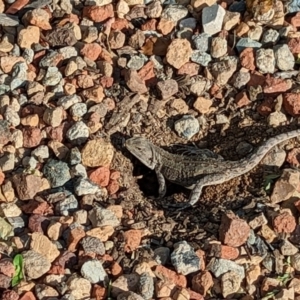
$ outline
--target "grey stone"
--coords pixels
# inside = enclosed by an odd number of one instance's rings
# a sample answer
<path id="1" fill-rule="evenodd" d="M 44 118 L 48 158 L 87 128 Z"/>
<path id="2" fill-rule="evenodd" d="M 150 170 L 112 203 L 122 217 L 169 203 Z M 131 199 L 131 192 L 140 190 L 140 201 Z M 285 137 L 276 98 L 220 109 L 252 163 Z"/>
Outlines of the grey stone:
<path id="1" fill-rule="evenodd" d="M 276 44 L 280 37 L 280 36 L 277 30 L 271 29 L 269 29 L 265 31 L 262 37 L 261 42 L 263 44 L 267 44 L 271 43 Z"/>
<path id="2" fill-rule="evenodd" d="M 206 67 L 212 59 L 210 54 L 202 52 L 201 50 L 194 50 L 191 56 L 191 61 L 192 61 L 199 64 L 205 67 Z"/>
<path id="3" fill-rule="evenodd" d="M 76 57 L 78 56 L 78 52 L 76 48 L 71 46 L 66 46 L 61 48 L 58 50 L 58 54 L 59 53 L 63 55 L 63 59 L 70 59 L 72 57 Z"/>
<path id="4" fill-rule="evenodd" d="M 212 57 L 217 58 L 219 58 L 227 54 L 227 40 L 221 37 L 214 37 L 212 40 L 211 49 L 210 53 Z"/>
<path id="5" fill-rule="evenodd" d="M 234 271 L 237 274 L 243 279 L 245 276 L 245 272 L 244 268 L 233 261 L 225 259 L 217 258 L 212 258 L 207 267 L 207 269 L 211 271 L 214 275 L 216 277 L 218 277 L 230 271 Z"/>
<path id="6" fill-rule="evenodd" d="M 71 149 L 70 154 L 69 161 L 70 165 L 75 165 L 81 163 L 81 154 L 80 150 L 76 147 L 75 147 Z"/>
<path id="7" fill-rule="evenodd" d="M 194 18 L 184 18 L 186 19 L 182 19 L 179 23 L 179 28 L 183 29 L 184 28 L 188 28 L 194 30 L 196 28 L 197 24 L 197 20 Z"/>
<path id="8" fill-rule="evenodd" d="M 230 5 L 229 10 L 229 11 L 234 12 L 238 12 L 242 13 L 246 11 L 246 5 L 245 1 L 237 1 L 235 2 L 234 2 Z"/>
<path id="9" fill-rule="evenodd" d="M 105 271 L 100 261 L 96 260 L 91 260 L 84 263 L 83 264 L 81 268 L 81 274 L 84 278 L 88 280 L 92 283 L 97 283 L 105 281 L 109 280 L 108 279 L 107 273 Z"/>
<path id="10" fill-rule="evenodd" d="M 203 31 L 208 34 L 213 35 L 221 31 L 224 17 L 225 16 L 225 12 L 224 8 L 217 4 L 214 4 L 214 5 L 206 7 L 202 10 L 202 19 Z"/>
<path id="11" fill-rule="evenodd" d="M 237 42 L 236 47 L 239 52 L 243 51 L 246 48 L 254 48 L 255 50 L 261 48 L 262 44 L 249 38 L 242 38 Z"/>
<path id="12" fill-rule="evenodd" d="M 245 72 L 239 71 L 235 73 L 232 79 L 233 85 L 235 88 L 240 89 L 246 85 L 249 82 L 250 78 L 251 77 L 249 72 Z"/>
<path id="13" fill-rule="evenodd" d="M 9 106 L 7 106 L 7 107 L 4 114 L 4 119 L 8 121 L 9 122 L 11 126 L 16 127 L 20 125 L 20 118 L 19 114 L 13 107 Z"/>
<path id="14" fill-rule="evenodd" d="M 18 216 L 14 217 L 7 217 L 7 220 L 11 226 L 15 229 L 20 228 L 24 228 L 25 224 L 24 218 L 21 216 Z"/>
<path id="15" fill-rule="evenodd" d="M 143 66 L 145 62 L 144 58 L 143 58 L 138 55 L 133 55 L 128 62 L 127 65 L 128 68 L 134 70 L 140 70 Z"/>
<path id="16" fill-rule="evenodd" d="M 79 96 L 75 94 L 74 95 L 70 95 L 66 96 L 60 98 L 57 102 L 58 105 L 61 106 L 66 110 L 70 108 L 70 107 L 76 103 L 82 102 Z"/>
<path id="17" fill-rule="evenodd" d="M 3 26 L 7 27 L 8 26 L 15 27 L 19 25 L 20 24 L 19 19 L 17 16 L 10 15 L 2 13 L 0 13 L 0 25 Z"/>
<path id="18" fill-rule="evenodd" d="M 15 155 L 14 153 L 10 153 L 6 152 L 3 156 L 0 157 L 0 169 L 4 172 L 9 172 L 13 171 L 13 170 L 15 166 Z"/>
<path id="19" fill-rule="evenodd" d="M 274 51 L 275 55 L 276 65 L 280 70 L 285 71 L 294 69 L 295 59 L 287 44 L 282 44 L 284 45 L 278 45 L 274 47 Z"/>
<path id="20" fill-rule="evenodd" d="M 79 196 L 91 194 L 102 193 L 101 188 L 96 184 L 90 181 L 89 179 L 85 178 L 78 178 L 75 185 L 75 192 L 77 196 Z"/>
<path id="21" fill-rule="evenodd" d="M 298 12 L 300 11 L 300 0 L 294 0 L 286 2 L 285 7 L 287 11 L 287 13 L 291 13 Z"/>
<path id="22" fill-rule="evenodd" d="M 87 125 L 84 122 L 80 121 L 78 122 L 77 122 L 69 128 L 66 134 L 66 137 L 73 143 L 77 145 L 78 145 L 82 144 L 86 142 L 89 136 L 89 129 Z"/>
<path id="23" fill-rule="evenodd" d="M 256 64 L 259 69 L 260 72 L 264 74 L 268 73 L 273 74 L 275 71 L 275 60 L 274 51 L 271 49 L 258 49 L 256 52 Z"/>
<path id="24" fill-rule="evenodd" d="M 161 18 L 166 19 L 170 21 L 173 21 L 175 24 L 180 20 L 184 18 L 188 15 L 188 9 L 182 5 L 172 4 L 173 5 L 168 5 L 163 11 L 161 15 Z"/>
<path id="25" fill-rule="evenodd" d="M 87 107 L 86 103 L 75 103 L 75 104 L 71 106 L 70 110 L 70 114 L 74 117 L 79 118 L 84 116 L 87 112 Z"/>
<path id="26" fill-rule="evenodd" d="M 57 66 L 58 53 L 57 51 L 49 50 L 49 52 L 44 56 L 42 58 L 39 63 L 39 66 L 42 68 L 55 67 Z"/>
<path id="27" fill-rule="evenodd" d="M 11 134 L 9 126 L 9 122 L 5 120 L 0 120 L 0 145 L 5 145 L 9 142 L 10 142 L 12 137 Z"/>
<path id="28" fill-rule="evenodd" d="M 83 249 L 86 253 L 95 253 L 100 255 L 104 255 L 105 253 L 105 248 L 103 242 L 98 238 L 90 236 L 85 236 L 85 237 L 81 239 L 80 244 L 82 245 Z"/>
<path id="29" fill-rule="evenodd" d="M 72 214 L 72 212 L 76 211 L 78 207 L 78 202 L 75 196 L 74 195 L 70 195 L 63 200 L 58 202 L 55 206 L 55 209 L 60 215 L 67 216 L 71 214 Z"/>
<path id="30" fill-rule="evenodd" d="M 65 183 L 71 179 L 70 173 L 68 165 L 64 162 L 53 159 L 49 159 L 44 166 L 43 171 L 44 175 L 48 180 L 52 188 L 63 186 Z"/>
<path id="31" fill-rule="evenodd" d="M 138 294 L 142 296 L 142 298 L 147 300 L 149 299 L 153 299 L 154 291 L 154 280 L 152 276 L 148 273 L 145 272 L 145 273 L 140 274 L 138 289 Z"/>
<path id="32" fill-rule="evenodd" d="M 221 61 L 213 63 L 211 67 L 211 72 L 212 76 L 215 78 L 217 84 L 222 85 L 226 85 L 229 80 L 236 70 L 237 69 L 237 65 L 238 59 L 234 56 L 228 56 L 224 58 Z"/>
<path id="33" fill-rule="evenodd" d="M 48 146 L 44 145 L 40 145 L 42 146 L 39 146 L 32 151 L 31 154 L 32 155 L 38 159 L 42 161 L 48 158 L 49 158 L 49 150 Z"/>
<path id="34" fill-rule="evenodd" d="M 30 170 L 35 170 L 37 166 L 38 162 L 36 158 L 31 156 L 32 157 L 28 156 L 27 156 L 23 158 L 22 161 L 23 166 L 29 169 Z"/>
<path id="35" fill-rule="evenodd" d="M 74 166 L 71 169 L 72 178 L 73 177 L 78 176 L 83 178 L 87 178 L 87 172 L 85 167 L 82 164 L 78 164 Z"/>
<path id="36" fill-rule="evenodd" d="M 198 121 L 194 116 L 190 115 L 184 115 L 183 117 L 175 122 L 175 130 L 179 136 L 189 139 L 199 132 L 200 128 L 199 122 Z"/>
<path id="37" fill-rule="evenodd" d="M 280 250 L 282 254 L 282 255 L 286 256 L 290 256 L 294 255 L 298 252 L 298 248 L 292 244 L 292 243 L 287 240 L 283 240 L 280 244 Z"/>
<path id="38" fill-rule="evenodd" d="M 99 207 L 94 207 L 93 209 L 89 211 L 88 216 L 94 228 L 95 227 L 107 226 L 111 226 L 115 227 L 120 225 L 120 221 L 114 213 L 113 211 Z"/>
<path id="39" fill-rule="evenodd" d="M 168 262 L 170 254 L 170 249 L 167 247 L 160 247 L 154 250 L 155 259 L 159 265 L 160 264 L 164 265 Z"/>
<path id="40" fill-rule="evenodd" d="M 184 29 L 181 29 L 176 32 L 176 36 L 177 38 L 186 39 L 190 41 L 193 35 L 193 31 L 191 29 L 187 28 L 182 28 Z"/>
<path id="41" fill-rule="evenodd" d="M 57 67 L 49 67 L 47 70 L 42 82 L 43 82 L 44 85 L 49 86 L 54 86 L 58 84 L 62 78 L 62 75 Z"/>
<path id="42" fill-rule="evenodd" d="M 291 265 L 296 271 L 300 271 L 300 253 L 296 253 L 295 255 L 291 256 Z"/>
<path id="43" fill-rule="evenodd" d="M 21 252 L 24 260 L 24 271 L 27 276 L 32 279 L 36 279 L 39 278 L 49 271 L 51 267 L 51 262 L 42 255 L 38 253 L 33 250 L 32 250 Z"/>
<path id="44" fill-rule="evenodd" d="M 180 241 L 182 242 L 175 243 L 174 246 L 174 250 L 171 255 L 171 260 L 172 264 L 175 268 L 178 273 L 185 275 L 195 272 L 199 270 L 201 265 L 201 261 L 200 259 L 196 254 L 193 248 L 185 241 Z"/>
<path id="45" fill-rule="evenodd" d="M 27 63 L 28 64 L 32 63 L 34 56 L 34 51 L 32 49 L 28 48 L 27 48 L 23 50 L 22 56 L 25 60 Z"/>
<path id="46" fill-rule="evenodd" d="M 12 79 L 10 83 L 10 88 L 12 91 L 19 87 L 24 86 L 27 80 L 27 72 L 28 68 L 26 63 L 24 62 L 18 62 L 13 66 L 12 73 Z"/>

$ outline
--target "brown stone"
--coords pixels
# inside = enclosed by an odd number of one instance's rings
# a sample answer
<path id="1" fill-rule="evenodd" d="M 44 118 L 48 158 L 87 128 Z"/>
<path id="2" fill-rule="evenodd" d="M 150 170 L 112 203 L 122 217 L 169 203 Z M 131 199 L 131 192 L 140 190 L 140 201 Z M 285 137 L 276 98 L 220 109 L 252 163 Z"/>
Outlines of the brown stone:
<path id="1" fill-rule="evenodd" d="M 230 213 L 224 214 L 222 217 L 221 223 L 219 231 L 220 241 L 221 239 L 222 243 L 228 246 L 234 247 L 238 247 L 244 244 L 247 240 L 249 236 L 250 232 L 250 228 L 246 221 L 243 220 L 234 215 L 231 211 Z"/>
<path id="2" fill-rule="evenodd" d="M 11 283 L 11 277 L 9 277 L 3 274 L 0 274 L 0 288 L 3 289 L 8 289 L 10 287 Z"/>
<path id="3" fill-rule="evenodd" d="M 125 81 L 130 90 L 133 92 L 141 94 L 147 93 L 148 90 L 145 83 L 139 76 L 136 70 L 127 70 L 125 73 Z"/>
<path id="4" fill-rule="evenodd" d="M 283 212 L 279 214 L 274 218 L 273 219 L 273 223 L 274 231 L 277 233 L 290 233 L 294 231 L 296 227 L 296 222 L 294 216 L 293 216 L 287 212 Z"/>
<path id="5" fill-rule="evenodd" d="M 97 5 L 91 6 L 85 6 L 83 9 L 83 16 L 88 18 L 93 21 L 99 23 L 104 21 L 108 19 L 109 18 L 114 16 L 114 9 L 112 4 L 107 4 L 109 5 L 99 6 L 95 6 Z"/>
<path id="6" fill-rule="evenodd" d="M 124 232 L 124 238 L 125 244 L 124 248 L 125 252 L 132 252 L 136 250 L 140 246 L 141 240 L 142 235 L 140 230 L 136 230 L 132 229 Z"/>
<path id="7" fill-rule="evenodd" d="M 167 50 L 166 59 L 168 63 L 172 66 L 177 69 L 180 69 L 184 64 L 188 62 L 192 53 L 192 49 L 189 41 L 185 39 L 173 39 Z"/>
<path id="8" fill-rule="evenodd" d="M 300 52 L 300 37 L 296 37 L 298 38 L 293 38 L 288 41 L 288 45 L 290 50 L 293 54 L 299 54 Z"/>
<path id="9" fill-rule="evenodd" d="M 212 276 L 210 272 L 208 271 L 203 271 L 192 277 L 192 289 L 197 292 L 205 296 L 206 294 L 214 284 Z"/>
<path id="10" fill-rule="evenodd" d="M 12 180 L 18 195 L 19 200 L 29 200 L 33 198 L 40 190 L 42 186 L 42 181 L 41 177 L 35 176 L 37 175 L 25 174 L 20 173 L 13 176 Z"/>
<path id="11" fill-rule="evenodd" d="M 114 194 L 119 190 L 120 186 L 117 180 L 111 180 L 106 188 L 109 195 L 113 195 Z"/>
<path id="12" fill-rule="evenodd" d="M 266 79 L 265 76 L 258 72 L 254 71 L 255 72 L 250 73 L 250 79 L 247 84 L 247 87 L 254 86 L 263 86 Z"/>
<path id="13" fill-rule="evenodd" d="M 31 291 L 27 291 L 29 292 L 24 292 L 26 293 L 22 295 L 19 300 L 36 300 L 35 296 L 34 295 Z"/>
<path id="14" fill-rule="evenodd" d="M 28 12 L 28 16 L 27 18 L 30 24 L 33 25 L 34 25 L 42 29 L 43 30 L 48 30 L 52 29 L 52 28 L 49 22 L 49 14 L 44 10 L 40 8 L 36 8 L 38 9 L 34 9 Z"/>
<path id="15" fill-rule="evenodd" d="M 202 97 L 201 96 L 197 98 L 193 105 L 194 108 L 199 112 L 203 114 L 208 113 L 213 103 L 211 99 L 206 99 L 208 98 Z"/>
<path id="16" fill-rule="evenodd" d="M 80 240 L 85 236 L 85 231 L 81 228 L 78 227 L 78 228 L 71 229 L 68 241 L 68 251 L 74 252 L 77 248 L 77 245 Z"/>
<path id="17" fill-rule="evenodd" d="M 158 21 L 155 19 L 151 19 L 147 21 L 141 26 L 141 30 L 146 31 L 152 31 L 154 30 L 155 32 L 157 24 Z"/>
<path id="18" fill-rule="evenodd" d="M 14 65 L 18 62 L 23 62 L 25 61 L 23 57 L 17 56 L 2 56 L 4 57 L 0 57 L 0 66 L 4 73 L 10 73 L 12 70 Z"/>
<path id="19" fill-rule="evenodd" d="M 18 42 L 19 46 L 23 49 L 27 48 L 31 48 L 32 44 L 37 43 L 39 43 L 40 35 L 40 31 L 39 27 L 35 26 L 28 26 L 27 28 L 21 29 L 18 35 Z"/>
<path id="20" fill-rule="evenodd" d="M 111 48 L 112 49 L 118 49 L 124 46 L 125 41 L 126 37 L 126 35 L 121 31 L 115 30 L 117 31 L 112 31 L 109 36 L 108 41 Z"/>
<path id="21" fill-rule="evenodd" d="M 24 128 L 23 131 L 23 146 L 26 148 L 32 148 L 36 147 L 41 144 L 40 143 L 42 139 L 42 137 L 41 130 L 38 128 Z"/>
<path id="22" fill-rule="evenodd" d="M 283 106 L 286 111 L 291 115 L 295 117 L 296 117 L 300 116 L 300 94 L 298 93 L 285 93 L 283 97 Z"/>
<path id="23" fill-rule="evenodd" d="M 268 97 L 257 107 L 257 111 L 260 112 L 258 113 L 264 116 L 268 116 L 271 112 L 272 113 L 275 107 L 276 103 L 275 99 Z"/>
<path id="24" fill-rule="evenodd" d="M 291 24 L 295 27 L 300 27 L 300 12 L 297 12 L 296 15 L 291 18 Z"/>
<path id="25" fill-rule="evenodd" d="M 244 91 L 242 91 L 237 94 L 235 99 L 236 103 L 239 108 L 242 107 L 249 105 L 251 103 L 249 98 L 248 97 L 247 93 Z"/>
<path id="26" fill-rule="evenodd" d="M 187 280 L 185 276 L 183 275 L 178 274 L 175 272 L 161 265 L 157 265 L 159 266 L 156 266 L 154 272 L 156 276 L 166 282 L 170 282 L 181 287 L 186 287 L 187 285 Z"/>
<path id="27" fill-rule="evenodd" d="M 154 71 L 154 64 L 152 61 L 148 61 L 138 72 L 138 76 L 145 82 L 146 86 L 151 86 L 156 84 L 157 83 L 157 79 L 155 74 Z"/>
<path id="28" fill-rule="evenodd" d="M 174 29 L 175 25 L 173 21 L 162 18 L 161 18 L 157 26 L 157 30 L 163 34 L 163 35 L 167 35 Z"/>
<path id="29" fill-rule="evenodd" d="M 13 277 L 15 272 L 15 268 L 13 264 L 10 260 L 6 259 L 2 259 L 1 261 L 0 259 L 0 273 L 1 273 L 7 276 L 12 278 Z"/>
<path id="30" fill-rule="evenodd" d="M 10 5 L 10 7 L 4 12 L 7 14 L 14 14 L 20 10 L 29 3 L 29 0 L 18 0 L 16 1 L 12 3 L 14 4 Z"/>

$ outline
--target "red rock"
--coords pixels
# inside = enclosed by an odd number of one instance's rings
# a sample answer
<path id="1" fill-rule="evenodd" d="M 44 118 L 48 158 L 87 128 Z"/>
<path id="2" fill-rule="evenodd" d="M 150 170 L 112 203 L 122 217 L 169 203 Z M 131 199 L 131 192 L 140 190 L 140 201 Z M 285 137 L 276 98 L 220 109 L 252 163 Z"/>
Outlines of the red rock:
<path id="1" fill-rule="evenodd" d="M 107 5 L 101 6 L 85 6 L 83 9 L 83 16 L 88 18 L 93 21 L 98 23 L 101 22 L 102 22 L 114 16 L 114 11 L 112 3 Z"/>
<path id="2" fill-rule="evenodd" d="M 224 214 L 222 217 L 221 223 L 219 231 L 220 240 L 221 240 L 223 244 L 233 247 L 238 247 L 244 244 L 247 240 L 249 236 L 250 232 L 250 228 L 246 221 L 243 220 L 234 215 L 231 211 L 230 213 Z"/>
<path id="3" fill-rule="evenodd" d="M 102 76 L 100 79 L 100 83 L 103 88 L 109 88 L 113 85 L 114 81 L 113 77 Z"/>
<path id="4" fill-rule="evenodd" d="M 197 293 L 194 291 L 190 289 L 187 289 L 188 292 L 191 300 L 205 300 L 203 296 L 201 294 Z"/>
<path id="5" fill-rule="evenodd" d="M 264 116 L 268 116 L 271 112 L 272 113 L 275 107 L 276 103 L 275 99 L 268 97 L 257 107 L 257 111 L 260 112 L 258 113 Z"/>
<path id="6" fill-rule="evenodd" d="M 287 162 L 294 167 L 298 167 L 300 164 L 300 148 L 295 148 L 290 151 L 289 152 L 286 159 Z"/>
<path id="7" fill-rule="evenodd" d="M 192 277 L 192 289 L 197 292 L 205 296 L 206 294 L 214 284 L 212 276 L 209 271 L 203 271 Z"/>
<path id="8" fill-rule="evenodd" d="M 53 214 L 53 211 L 49 204 L 45 201 L 40 202 L 35 200 L 30 200 L 29 202 L 24 205 L 22 205 L 21 209 L 24 213 L 29 214 L 37 214 L 42 215 Z"/>
<path id="9" fill-rule="evenodd" d="M 11 5 L 10 6 L 5 12 L 7 14 L 14 14 L 20 10 L 29 3 L 29 0 L 18 0 L 16 1 Z"/>
<path id="10" fill-rule="evenodd" d="M 19 198 L 21 200 L 30 200 L 40 191 L 43 184 L 41 177 L 35 175 L 20 173 L 15 175 L 14 175 L 12 179 Z"/>
<path id="11" fill-rule="evenodd" d="M 239 254 L 239 250 L 236 248 L 224 245 L 221 245 L 221 258 L 230 260 L 234 260 L 238 258 Z"/>
<path id="12" fill-rule="evenodd" d="M 255 60 L 254 49 L 252 48 L 246 48 L 240 53 L 240 57 L 239 55 L 241 66 L 243 67 L 250 70 L 255 70 Z"/>
<path id="13" fill-rule="evenodd" d="M 265 81 L 265 76 L 258 72 L 254 71 L 255 72 L 250 73 L 250 79 L 247 84 L 248 87 L 253 86 L 259 86 L 257 85 L 263 86 Z"/>
<path id="14" fill-rule="evenodd" d="M 10 260 L 6 259 L 2 259 L 1 261 L 0 259 L 0 273 L 1 273 L 9 277 L 13 277 L 15 272 L 15 268 L 13 264 Z"/>
<path id="15" fill-rule="evenodd" d="M 131 91 L 136 93 L 143 94 L 147 92 L 148 90 L 146 86 L 144 81 L 143 81 L 135 70 L 126 70 L 125 75 L 125 81 L 127 85 Z"/>
<path id="16" fill-rule="evenodd" d="M 267 76 L 266 80 L 264 84 L 263 90 L 265 94 L 278 93 L 282 93 L 288 91 L 290 88 L 291 90 L 292 85 L 291 81 L 288 81 L 284 79 L 271 77 L 272 76 Z"/>
<path id="17" fill-rule="evenodd" d="M 200 65 L 192 62 L 186 62 L 182 67 L 178 69 L 177 74 L 180 75 L 186 75 L 193 76 L 198 75 L 200 69 Z"/>
<path id="18" fill-rule="evenodd" d="M 216 98 L 217 99 L 223 99 L 223 95 L 222 90 L 217 84 L 213 83 L 212 87 L 210 88 L 210 92 L 209 90 L 211 96 Z"/>
<path id="19" fill-rule="evenodd" d="M 82 229 L 78 227 L 71 230 L 68 241 L 68 251 L 74 252 L 77 248 L 77 245 L 80 240 L 85 236 L 85 231 Z"/>
<path id="20" fill-rule="evenodd" d="M 118 30 L 123 31 L 123 30 L 128 28 L 129 26 L 129 22 L 125 19 L 116 18 L 114 22 L 111 26 L 111 29 L 114 30 Z"/>
<path id="21" fill-rule="evenodd" d="M 124 248 L 125 252 L 131 252 L 135 250 L 140 246 L 141 240 L 142 235 L 140 230 L 136 230 L 132 229 L 124 232 L 124 238 L 125 244 Z"/>
<path id="22" fill-rule="evenodd" d="M 96 61 L 98 58 L 102 50 L 101 46 L 99 44 L 95 43 L 91 43 L 89 44 L 84 44 L 84 47 L 81 49 L 80 54 L 84 56 L 93 61 Z"/>
<path id="23" fill-rule="evenodd" d="M 33 293 L 29 291 L 28 292 L 24 292 L 26 293 L 22 295 L 19 300 L 36 300 L 36 299 Z"/>
<path id="24" fill-rule="evenodd" d="M 237 94 L 235 99 L 236 103 L 239 108 L 242 107 L 249 105 L 251 102 L 249 98 L 248 97 L 247 93 L 244 91 L 242 91 Z"/>
<path id="25" fill-rule="evenodd" d="M 293 38 L 288 41 L 288 46 L 290 50 L 293 54 L 299 54 L 300 52 L 300 37 L 296 37 L 298 38 Z"/>
<path id="26" fill-rule="evenodd" d="M 283 106 L 286 111 L 291 115 L 295 117 L 296 117 L 300 116 L 300 94 L 298 93 L 285 93 L 283 99 Z"/>
<path id="27" fill-rule="evenodd" d="M 141 30 L 146 31 L 155 31 L 156 29 L 157 24 L 157 20 L 155 19 L 151 19 L 147 21 L 141 26 Z"/>
<path id="28" fill-rule="evenodd" d="M 156 266 L 154 272 L 158 278 L 159 278 L 166 282 L 170 282 L 181 287 L 186 287 L 187 285 L 187 280 L 185 276 L 183 275 L 178 274 L 175 272 L 161 265 L 157 265 L 159 266 Z"/>
<path id="29" fill-rule="evenodd" d="M 107 292 L 105 288 L 99 285 L 95 284 L 93 285 L 92 294 L 92 298 L 94 298 L 96 300 L 103 300 L 107 299 Z"/>
<path id="30" fill-rule="evenodd" d="M 33 148 L 39 146 L 42 139 L 42 137 L 41 130 L 38 128 L 24 128 L 23 131 L 23 146 L 26 148 Z"/>
<path id="31" fill-rule="evenodd" d="M 106 167 L 100 167 L 90 172 L 89 173 L 89 179 L 93 182 L 97 184 L 102 187 L 106 187 L 109 183 L 110 175 L 110 170 Z"/>
<path id="32" fill-rule="evenodd" d="M 118 191 L 120 187 L 118 181 L 116 180 L 111 180 L 107 187 L 106 188 L 109 194 L 109 195 L 113 195 L 114 194 Z"/>
<path id="33" fill-rule="evenodd" d="M 296 221 L 294 217 L 295 216 L 293 216 L 287 212 L 283 212 L 279 214 L 273 219 L 273 223 L 274 231 L 277 233 L 290 233 L 294 231 L 296 227 Z"/>
<path id="34" fill-rule="evenodd" d="M 296 15 L 291 18 L 291 24 L 295 27 L 300 27 L 300 12 L 297 12 Z"/>
<path id="35" fill-rule="evenodd" d="M 157 83 L 157 79 L 155 74 L 154 71 L 154 64 L 152 61 L 148 61 L 138 72 L 138 76 L 146 83 L 146 86 L 151 86 L 156 84 Z"/>

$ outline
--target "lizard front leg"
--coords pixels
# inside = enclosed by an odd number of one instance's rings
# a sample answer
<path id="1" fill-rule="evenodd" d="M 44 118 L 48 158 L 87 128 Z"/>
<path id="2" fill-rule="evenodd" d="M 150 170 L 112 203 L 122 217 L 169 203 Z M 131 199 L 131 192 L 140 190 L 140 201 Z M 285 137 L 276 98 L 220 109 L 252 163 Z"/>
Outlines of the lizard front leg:
<path id="1" fill-rule="evenodd" d="M 199 199 L 201 195 L 203 187 L 213 185 L 220 184 L 230 179 L 231 178 L 224 178 L 224 174 L 209 174 L 199 180 L 195 185 L 189 197 L 189 201 L 186 203 L 181 203 L 173 205 L 172 206 L 172 207 L 176 207 L 178 210 L 182 210 L 193 206 Z"/>
<path id="2" fill-rule="evenodd" d="M 165 179 L 161 172 L 159 171 L 161 170 L 155 169 L 156 174 L 159 186 L 159 188 L 158 192 L 159 196 L 157 197 L 162 198 L 165 196 L 166 192 L 166 184 Z"/>

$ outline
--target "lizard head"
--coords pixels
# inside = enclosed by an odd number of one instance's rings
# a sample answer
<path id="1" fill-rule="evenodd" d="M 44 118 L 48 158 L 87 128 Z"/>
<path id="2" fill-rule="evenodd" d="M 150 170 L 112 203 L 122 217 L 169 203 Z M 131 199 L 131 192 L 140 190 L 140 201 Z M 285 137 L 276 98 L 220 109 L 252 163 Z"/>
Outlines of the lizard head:
<path id="1" fill-rule="evenodd" d="M 141 137 L 133 137 L 125 141 L 125 146 L 129 152 L 135 156 L 138 159 L 145 165 L 149 168 L 153 170 L 157 164 L 155 151 L 154 149 L 154 145 L 149 141 L 145 138 Z"/>

